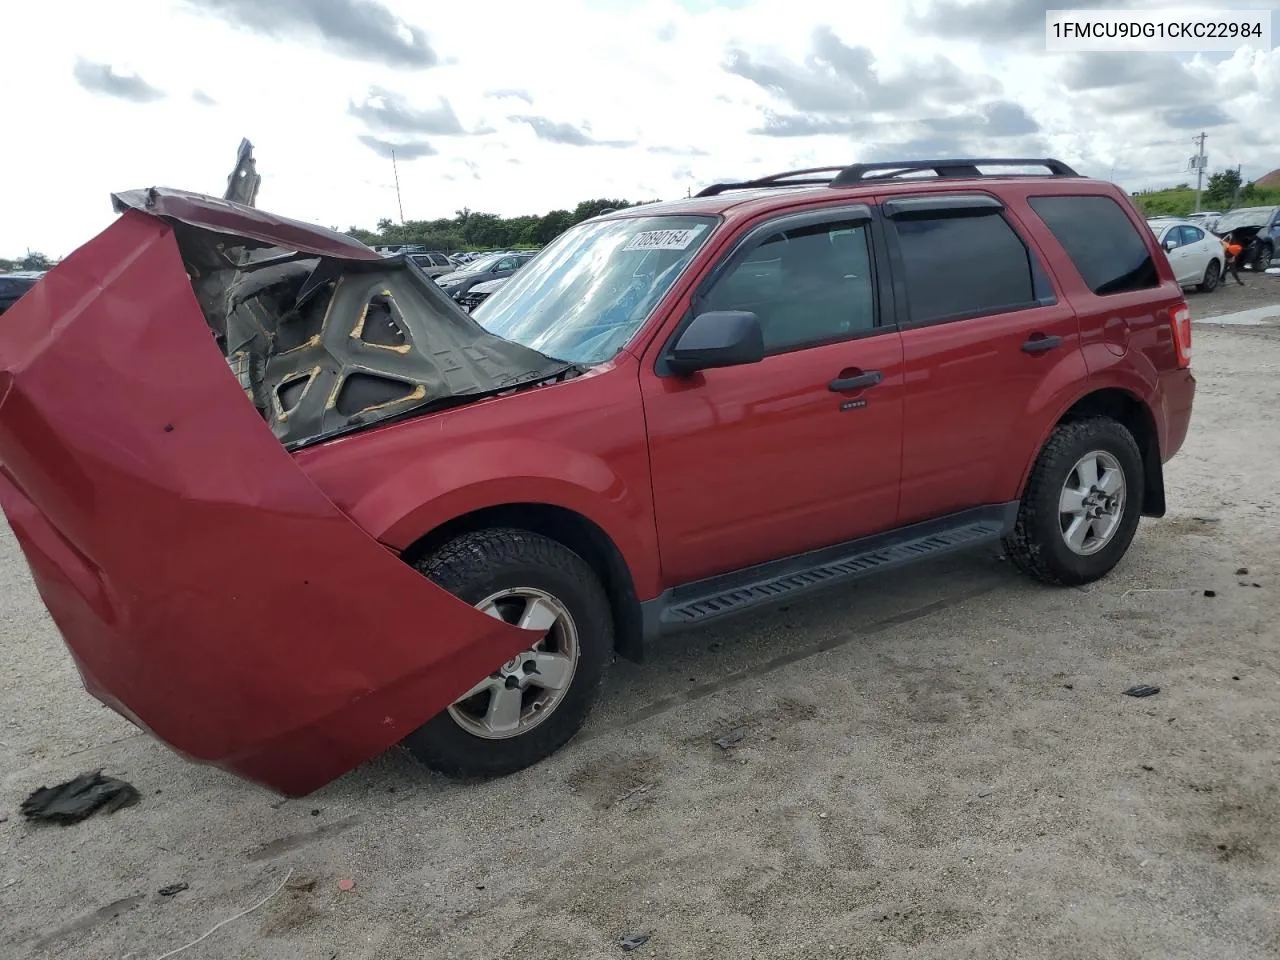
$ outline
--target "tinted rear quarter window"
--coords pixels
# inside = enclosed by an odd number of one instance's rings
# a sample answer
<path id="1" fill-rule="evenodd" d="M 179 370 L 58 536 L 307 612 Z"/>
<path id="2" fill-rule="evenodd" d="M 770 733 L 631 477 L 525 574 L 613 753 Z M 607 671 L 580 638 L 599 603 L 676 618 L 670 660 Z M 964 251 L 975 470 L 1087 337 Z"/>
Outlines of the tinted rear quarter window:
<path id="1" fill-rule="evenodd" d="M 1006 220 L 996 213 L 981 215 L 957 216 L 937 215 L 896 218 L 893 223 L 903 259 L 911 323 L 927 323 L 945 319 L 997 314 L 1030 306 L 1037 301 L 1032 263 L 1028 249 Z"/>
<path id="2" fill-rule="evenodd" d="M 1029 199 L 1029 204 L 1059 242 L 1086 284 L 1094 294 L 1104 296 L 1157 287 L 1160 281 L 1154 260 L 1144 240 L 1119 204 L 1108 196 L 1042 196 Z"/>

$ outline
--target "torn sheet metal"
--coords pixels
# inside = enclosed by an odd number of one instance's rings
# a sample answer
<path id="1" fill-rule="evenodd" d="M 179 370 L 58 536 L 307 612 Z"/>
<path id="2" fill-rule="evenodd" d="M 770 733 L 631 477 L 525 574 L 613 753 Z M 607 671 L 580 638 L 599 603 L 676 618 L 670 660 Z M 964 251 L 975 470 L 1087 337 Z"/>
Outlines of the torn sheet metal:
<path id="1" fill-rule="evenodd" d="M 293 795 L 311 791 L 398 742 L 511 656 L 532 645 L 537 636 L 480 613 L 427 580 L 361 530 L 307 479 L 238 386 L 202 315 L 170 224 L 129 208 L 112 226 L 62 262 L 5 317 L 0 329 L 0 500 L 31 568 L 36 585 L 92 694 L 182 753 Z"/>
<path id="2" fill-rule="evenodd" d="M 137 210 L 173 222 L 178 246 L 202 311 L 238 381 L 281 442 L 292 448 L 455 401 L 475 399 L 549 379 L 573 366 L 487 332 L 406 257 L 383 258 L 343 236 L 251 209 L 177 191 L 151 190 L 115 195 L 118 209 Z"/>

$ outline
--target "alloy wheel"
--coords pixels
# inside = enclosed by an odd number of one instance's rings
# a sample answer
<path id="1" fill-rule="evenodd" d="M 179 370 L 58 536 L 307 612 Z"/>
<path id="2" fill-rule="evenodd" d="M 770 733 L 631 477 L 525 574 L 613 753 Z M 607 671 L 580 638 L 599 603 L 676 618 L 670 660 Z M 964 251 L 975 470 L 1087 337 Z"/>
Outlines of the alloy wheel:
<path id="1" fill-rule="evenodd" d="M 576 625 L 566 606 L 549 593 L 529 586 L 498 591 L 476 604 L 477 610 L 516 626 L 541 633 L 543 637 L 533 647 L 515 656 L 448 707 L 449 716 L 464 730 L 482 739 L 506 739 L 524 734 L 546 720 L 561 702 L 570 685 L 577 667 L 580 648 Z"/>
<path id="2" fill-rule="evenodd" d="M 1105 548 L 1120 527 L 1124 513 L 1127 493 L 1125 475 L 1117 458 L 1105 451 L 1098 450 L 1087 453 L 1077 461 L 1068 475 L 1060 495 L 1059 509 L 1061 533 L 1068 548 L 1078 555 L 1089 556 Z"/>

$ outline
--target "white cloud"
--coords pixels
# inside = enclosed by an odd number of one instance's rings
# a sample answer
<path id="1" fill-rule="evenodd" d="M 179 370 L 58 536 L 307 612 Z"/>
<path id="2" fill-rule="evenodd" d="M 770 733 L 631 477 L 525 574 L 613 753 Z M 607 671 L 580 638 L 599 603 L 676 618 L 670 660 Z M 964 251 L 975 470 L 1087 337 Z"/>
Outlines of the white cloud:
<path id="1" fill-rule="evenodd" d="M 854 4 L 823 0 L 556 0 L 554 8 L 521 0 L 489 0 L 482 11 L 433 11 L 412 0 L 342 0 L 340 12 L 374 12 L 368 32 L 355 37 L 333 29 L 322 0 L 130 0 L 128 17 L 95 0 L 68 0 L 60 4 L 21 4 L 6 12 L 6 34 L 43 40 L 9 45 L 0 61 L 0 83 L 24 108 L 21 141 L 4 147 L 5 215 L 0 220 L 0 256 L 32 248 L 61 256 L 112 221 L 109 192 L 156 184 L 220 193 L 241 136 L 253 140 L 263 181 L 258 204 L 283 214 L 343 228 L 397 215 L 389 153 L 395 146 L 406 217 L 448 216 L 461 207 L 512 215 L 572 206 L 587 197 L 674 198 L 706 182 L 910 150 L 1047 148 L 1094 174 L 1120 176 L 1132 187 L 1180 181 L 1195 130 L 1167 123 L 1229 119 L 1208 128 L 1211 166 L 1244 163 L 1246 178 L 1280 165 L 1280 50 L 1195 61 L 1177 104 L 1147 105 L 1158 78 L 1070 91 L 1073 59 L 1045 54 L 1035 36 L 1016 44 L 987 26 L 965 39 L 928 26 L 968 16 L 975 23 L 1041 23 L 1022 10 L 1053 5 L 1037 0 L 937 0 L 909 4 Z M 86 64 L 94 64 L 100 89 L 85 89 Z M 137 77 L 148 86 L 119 86 L 120 77 Z M 378 30 L 395 40 L 379 54 Z"/>

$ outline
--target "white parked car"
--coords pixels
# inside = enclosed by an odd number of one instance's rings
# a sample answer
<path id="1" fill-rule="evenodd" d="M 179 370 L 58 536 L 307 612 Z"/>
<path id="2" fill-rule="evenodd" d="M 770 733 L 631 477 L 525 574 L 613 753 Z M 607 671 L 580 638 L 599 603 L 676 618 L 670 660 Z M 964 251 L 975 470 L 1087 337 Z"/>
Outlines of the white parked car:
<path id="1" fill-rule="evenodd" d="M 1165 251 L 1178 282 L 1185 287 L 1195 286 L 1198 290 L 1207 292 L 1216 288 L 1225 273 L 1225 253 L 1220 239 L 1200 226 L 1187 220 L 1171 218 L 1157 218 L 1146 221 Z"/>

